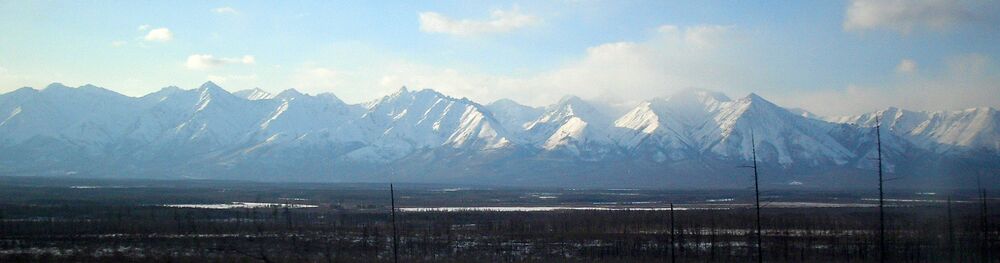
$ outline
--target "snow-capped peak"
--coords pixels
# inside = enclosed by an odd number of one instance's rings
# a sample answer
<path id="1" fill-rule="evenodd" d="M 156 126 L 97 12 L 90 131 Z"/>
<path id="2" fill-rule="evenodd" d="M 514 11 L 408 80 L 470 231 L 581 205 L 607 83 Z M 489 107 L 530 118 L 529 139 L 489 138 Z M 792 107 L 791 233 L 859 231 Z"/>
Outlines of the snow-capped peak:
<path id="1" fill-rule="evenodd" d="M 66 89 L 71 89 L 71 87 L 65 85 L 59 82 L 53 82 L 45 87 L 45 88 L 41 90 L 45 91 L 47 90 Z"/>
<path id="2" fill-rule="evenodd" d="M 258 100 L 274 98 L 272 94 L 259 88 L 252 88 L 254 89 L 249 89 L 238 91 L 233 93 L 233 95 L 249 100 Z"/>
<path id="3" fill-rule="evenodd" d="M 587 122 L 595 122 L 603 125 L 609 123 L 610 120 L 606 114 L 591 103 L 584 100 L 579 97 L 572 95 L 568 95 L 564 97 L 557 103 L 546 108 L 546 112 L 539 118 L 538 122 L 564 121 L 571 117 L 576 116 Z"/>
<path id="4" fill-rule="evenodd" d="M 199 86 L 199 90 L 223 90 L 222 88 L 215 83 L 211 81 L 206 81 L 206 82 Z"/>
<path id="5" fill-rule="evenodd" d="M 833 118 L 829 120 L 836 122 L 858 125 L 864 127 L 874 127 L 876 123 L 876 116 L 880 118 L 881 125 L 888 131 L 905 139 L 918 146 L 940 152 L 959 151 L 965 149 L 983 149 L 1000 152 L 1000 116 L 995 109 L 987 107 L 973 108 L 951 111 L 910 111 L 892 107 L 886 109 L 861 115 Z"/>
<path id="6" fill-rule="evenodd" d="M 395 92 L 388 96 L 391 97 L 397 97 L 404 96 L 407 94 L 409 94 L 409 91 L 407 87 L 406 86 L 402 86 Z"/>
<path id="7" fill-rule="evenodd" d="M 419 149 L 443 146 L 465 149 L 493 149 L 508 146 L 511 141 L 503 128 L 483 106 L 469 100 L 450 97 L 429 89 L 411 92 L 403 88 L 395 93 L 368 104 L 368 110 L 362 117 L 361 123 L 367 124 L 373 141 L 380 141 L 380 143 L 355 152 L 367 156 L 374 155 L 379 158 L 392 160 Z"/>
<path id="8" fill-rule="evenodd" d="M 564 97 L 557 103 L 550 106 L 535 120 L 525 125 L 525 137 L 539 146 L 547 150 L 564 149 L 576 155 L 589 151 L 585 145 L 610 143 L 610 137 L 608 131 L 612 120 L 604 113 L 591 104 L 576 96 L 569 95 Z"/>
<path id="9" fill-rule="evenodd" d="M 305 96 L 309 96 L 304 94 L 293 88 L 291 88 L 283 91 L 274 96 L 274 98 L 285 99 L 292 99 L 299 98 Z"/>
<path id="10" fill-rule="evenodd" d="M 207 105 L 208 102 L 214 99 L 219 100 L 217 99 L 227 100 L 232 99 L 236 99 L 237 97 L 214 83 L 209 81 L 201 85 L 197 90 L 200 95 L 201 104 L 202 106 Z"/>
<path id="11" fill-rule="evenodd" d="M 317 94 L 316 97 L 319 98 L 327 100 L 337 104 L 347 104 L 344 102 L 338 97 L 334 94 L 329 92 L 325 92 L 323 93 Z"/>
<path id="12" fill-rule="evenodd" d="M 667 100 L 687 100 L 698 101 L 704 103 L 711 101 L 722 102 L 730 101 L 729 97 L 722 93 L 703 89 L 692 88 L 688 88 L 679 91 L 667 97 Z"/>
<path id="13" fill-rule="evenodd" d="M 493 101 L 486 106 L 510 107 L 530 107 L 519 103 L 513 100 L 505 98 L 504 98 Z"/>
<path id="14" fill-rule="evenodd" d="M 775 104 L 768 100 L 767 100 L 755 93 L 750 93 L 744 97 L 737 100 L 737 103 L 746 103 L 747 105 L 751 105 L 751 107 L 760 108 L 766 108 L 772 110 L 786 111 L 788 110 Z"/>
<path id="15" fill-rule="evenodd" d="M 565 95 L 555 104 L 560 105 L 564 105 L 583 104 L 587 104 L 584 100 L 577 96 L 573 95 Z"/>
<path id="16" fill-rule="evenodd" d="M 517 132 L 524 130 L 526 125 L 530 124 L 530 122 L 536 119 L 543 113 L 544 109 L 526 106 L 509 99 L 501 99 L 493 102 L 486 106 L 493 115 L 508 131 Z"/>

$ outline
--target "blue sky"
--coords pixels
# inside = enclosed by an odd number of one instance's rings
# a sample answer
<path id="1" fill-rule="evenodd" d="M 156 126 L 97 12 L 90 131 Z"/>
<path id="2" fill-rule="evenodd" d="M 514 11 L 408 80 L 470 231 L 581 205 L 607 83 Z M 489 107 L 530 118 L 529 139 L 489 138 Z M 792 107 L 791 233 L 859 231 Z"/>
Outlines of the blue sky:
<path id="1" fill-rule="evenodd" d="M 260 1 L 0 1 L 0 93 L 26 86 L 40 88 L 55 81 L 74 86 L 90 83 L 136 97 L 170 85 L 191 89 L 210 79 L 231 91 L 257 87 L 274 93 L 292 87 L 308 93 L 332 92 L 348 102 L 362 102 L 385 95 L 404 85 L 414 89 L 431 88 L 456 97 L 467 97 L 483 103 L 507 97 L 529 105 L 549 105 L 568 93 L 625 107 L 645 99 L 667 95 L 685 88 L 701 88 L 721 91 L 735 97 L 755 92 L 789 107 L 800 107 L 826 115 L 850 114 L 892 106 L 921 110 L 953 109 L 1000 105 L 1000 72 L 996 61 L 1000 55 L 1000 4 L 990 1 L 891 0 L 732 2 L 698 1 L 450 1 L 446 2 L 386 1 L 302 1 L 278 4 Z"/>

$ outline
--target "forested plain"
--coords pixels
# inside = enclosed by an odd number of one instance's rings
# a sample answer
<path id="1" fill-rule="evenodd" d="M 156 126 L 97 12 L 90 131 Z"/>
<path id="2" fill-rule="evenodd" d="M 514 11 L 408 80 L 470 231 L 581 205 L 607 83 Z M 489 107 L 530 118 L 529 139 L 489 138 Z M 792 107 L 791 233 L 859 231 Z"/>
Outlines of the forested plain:
<path id="1" fill-rule="evenodd" d="M 742 262 L 757 260 L 752 189 L 699 190 L 522 188 L 404 184 L 395 186 L 397 250 L 393 249 L 393 225 L 388 184 L 287 184 L 228 181 L 178 181 L 0 177 L 0 262 L 393 262 L 395 251 L 399 262 Z M 862 190 L 783 189 L 762 191 L 762 259 L 769 262 L 880 262 L 876 191 Z M 1000 247 L 997 243 L 1000 215 L 991 192 L 984 200 L 976 189 L 937 191 L 914 189 L 893 189 L 887 192 L 885 258 L 888 262 L 998 262 Z"/>

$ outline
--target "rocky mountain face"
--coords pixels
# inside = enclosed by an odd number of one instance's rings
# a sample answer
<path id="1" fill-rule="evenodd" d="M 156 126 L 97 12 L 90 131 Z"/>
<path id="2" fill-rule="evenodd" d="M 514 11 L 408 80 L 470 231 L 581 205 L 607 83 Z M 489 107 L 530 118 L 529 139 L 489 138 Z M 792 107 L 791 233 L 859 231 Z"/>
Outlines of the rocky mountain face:
<path id="1" fill-rule="evenodd" d="M 484 105 L 462 98 L 455 98 L 430 90 L 412 91 L 405 89 L 364 104 L 347 104 L 332 94 L 305 95 L 293 89 L 274 94 L 258 89 L 230 93 L 210 82 L 190 91 L 171 86 L 141 97 L 130 97 L 90 85 L 73 88 L 54 83 L 41 90 L 24 88 L 0 95 L 0 173 L 15 175 L 240 179 L 274 181 L 397 181 L 470 184 L 721 188 L 742 186 L 747 182 L 751 143 L 755 143 L 765 182 L 774 186 L 819 187 L 863 187 L 873 182 L 876 152 L 875 131 L 876 116 L 881 119 L 882 148 L 886 171 L 901 178 L 897 186 L 933 184 L 943 187 L 966 187 L 976 176 L 995 181 L 1000 167 L 1000 115 L 992 108 L 934 112 L 916 112 L 893 108 L 857 116 L 822 118 L 799 109 L 785 109 L 755 94 L 733 99 L 717 92 L 690 90 L 642 102 L 623 114 L 614 114 L 603 106 L 570 95 L 545 108 L 528 107 L 506 99 Z"/>

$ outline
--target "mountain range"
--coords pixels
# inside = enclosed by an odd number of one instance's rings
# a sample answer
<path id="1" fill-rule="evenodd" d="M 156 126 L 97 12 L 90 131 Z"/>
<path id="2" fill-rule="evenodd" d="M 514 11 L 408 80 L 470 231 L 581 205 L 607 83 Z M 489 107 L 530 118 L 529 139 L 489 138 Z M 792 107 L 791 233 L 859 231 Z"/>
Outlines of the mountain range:
<path id="1" fill-rule="evenodd" d="M 733 99 L 719 92 L 691 89 L 642 102 L 624 112 L 570 95 L 547 107 L 529 107 L 505 98 L 485 105 L 463 98 L 454 98 L 429 89 L 414 91 L 404 88 L 376 100 L 360 104 L 347 104 L 332 93 L 309 95 L 290 89 L 273 95 L 258 88 L 231 93 L 209 81 L 196 89 L 165 88 L 141 97 L 131 97 L 91 85 L 72 88 L 55 82 L 43 89 L 23 88 L 0 95 L 0 173 L 10 175 L 46 175 L 92 177 L 233 179 L 268 181 L 376 182 L 388 181 L 530 186 L 731 188 L 746 186 L 750 178 L 751 146 L 755 141 L 762 181 L 769 186 L 829 188 L 870 187 L 876 178 L 876 118 L 880 118 L 884 166 L 896 187 L 974 188 L 976 182 L 997 186 L 1000 169 L 1000 116 L 994 108 L 925 112 L 891 108 L 856 116 L 822 117 L 800 109 L 783 108 L 755 94 Z"/>

